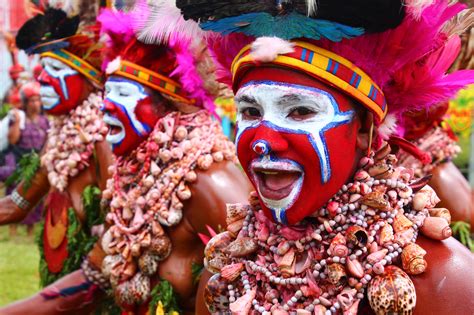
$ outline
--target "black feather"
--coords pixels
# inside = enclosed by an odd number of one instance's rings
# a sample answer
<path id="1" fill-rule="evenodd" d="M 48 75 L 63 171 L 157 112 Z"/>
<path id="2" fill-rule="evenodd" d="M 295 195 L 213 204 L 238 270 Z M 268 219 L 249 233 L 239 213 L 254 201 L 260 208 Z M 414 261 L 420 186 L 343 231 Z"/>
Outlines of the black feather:
<path id="1" fill-rule="evenodd" d="M 319 0 L 316 13 L 311 16 L 312 18 L 323 19 L 354 27 L 362 27 L 368 32 L 380 32 L 398 26 L 404 18 L 404 14 L 403 1 L 399 0 Z M 176 4 L 182 11 L 185 18 L 200 21 L 217 20 L 229 17 L 237 16 L 248 13 L 265 12 L 274 15 L 290 13 L 295 11 L 301 14 L 307 15 L 307 6 L 305 0 L 266 0 L 262 1 L 248 0 L 225 0 L 221 1 L 211 0 L 176 0 Z"/>
<path id="2" fill-rule="evenodd" d="M 27 21 L 20 29 L 16 37 L 16 43 L 18 48 L 33 52 L 35 46 L 49 42 L 59 40 L 76 34 L 80 21 L 79 16 L 75 16 L 69 19 L 64 11 L 56 9 L 49 9 L 42 15 L 38 15 Z"/>

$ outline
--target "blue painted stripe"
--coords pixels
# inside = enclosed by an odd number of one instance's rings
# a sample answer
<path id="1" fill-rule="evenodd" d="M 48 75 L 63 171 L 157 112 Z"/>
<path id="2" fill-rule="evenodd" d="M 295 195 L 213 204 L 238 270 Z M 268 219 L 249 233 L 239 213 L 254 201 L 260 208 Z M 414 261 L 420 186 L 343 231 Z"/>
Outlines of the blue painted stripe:
<path id="1" fill-rule="evenodd" d="M 335 63 L 334 68 L 332 72 L 334 74 L 336 74 L 339 66 L 339 63 L 337 62 L 333 62 Z"/>
<path id="2" fill-rule="evenodd" d="M 357 89 L 360 84 L 361 80 L 361 76 L 359 75 L 357 75 L 357 81 L 355 86 Z"/>
<path id="3" fill-rule="evenodd" d="M 330 71 L 330 70 L 332 66 L 332 59 L 329 59 L 328 61 L 328 65 L 326 71 Z"/>
<path id="4" fill-rule="evenodd" d="M 375 102 L 377 95 L 377 90 L 374 86 L 373 92 L 373 96 L 372 98 Z"/>
<path id="5" fill-rule="evenodd" d="M 311 50 L 309 54 L 308 63 L 310 63 L 311 64 L 313 60 L 314 56 L 314 52 L 312 51 Z"/>
<path id="6" fill-rule="evenodd" d="M 357 75 L 354 71 L 349 84 L 351 85 L 355 85 L 354 84 L 355 79 L 356 81 Z"/>
<path id="7" fill-rule="evenodd" d="M 305 58 L 306 60 L 306 56 L 307 50 L 303 48 L 302 51 L 301 59 L 302 61 L 306 61 Z"/>

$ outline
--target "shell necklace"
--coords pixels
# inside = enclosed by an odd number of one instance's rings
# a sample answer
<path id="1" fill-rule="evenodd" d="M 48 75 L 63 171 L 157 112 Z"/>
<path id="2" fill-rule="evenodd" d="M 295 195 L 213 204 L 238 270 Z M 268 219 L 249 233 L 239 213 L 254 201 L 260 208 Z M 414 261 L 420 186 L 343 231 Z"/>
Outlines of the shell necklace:
<path id="1" fill-rule="evenodd" d="M 424 272 L 427 264 L 423 257 L 427 253 L 415 243 L 419 231 L 432 238 L 441 240 L 450 236 L 451 232 L 445 210 L 433 208 L 439 200 L 425 180 L 415 181 L 411 170 L 396 166 L 396 157 L 390 153 L 390 147 L 386 144 L 381 150 L 361 159 L 353 181 L 345 186 L 319 211 L 296 226 L 286 226 L 270 221 L 261 210 L 257 194 L 253 193 L 250 198 L 250 205 L 232 205 L 228 207 L 227 230 L 211 239 L 205 250 L 205 267 L 215 275 L 208 282 L 205 295 L 209 310 L 216 313 L 249 314 L 343 314 L 356 314 L 359 302 L 367 291 L 371 307 L 378 313 L 412 311 L 416 302 L 414 285 L 406 273 L 414 275 Z M 400 257 L 404 271 L 394 266 Z M 393 304 L 385 301 L 393 298 Z M 398 281 L 388 281 L 389 277 Z"/>
<path id="2" fill-rule="evenodd" d="M 106 219 L 111 226 L 103 236 L 102 247 L 108 255 L 104 260 L 102 271 L 105 277 L 109 279 L 118 302 L 123 305 L 138 304 L 144 302 L 150 295 L 150 278 L 158 269 L 158 263 L 167 258 L 171 251 L 171 242 L 162 226 L 174 226 L 180 223 L 182 216 L 183 202 L 191 198 L 190 184 L 197 180 L 195 169 L 206 170 L 215 162 L 220 162 L 224 160 L 235 161 L 235 147 L 224 135 L 218 122 L 214 121 L 206 110 L 195 113 L 186 115 L 174 112 L 160 119 L 149 137 L 130 155 L 118 159 L 111 170 L 113 175 L 103 193 L 104 202 L 109 203 L 110 209 Z"/>
<path id="3" fill-rule="evenodd" d="M 56 116 L 52 118 L 47 141 L 45 152 L 41 158 L 41 165 L 47 168 L 49 183 L 57 189 L 62 192 L 66 189 L 70 177 L 74 177 L 87 167 L 93 152 L 95 142 L 103 141 L 104 137 L 107 132 L 107 126 L 103 123 L 100 108 L 102 101 L 102 95 L 99 93 L 91 93 L 87 99 L 80 105 L 73 109 L 68 115 Z"/>
<path id="4" fill-rule="evenodd" d="M 453 159 L 462 151 L 454 138 L 450 134 L 451 130 L 448 130 L 440 126 L 437 126 L 432 129 L 421 138 L 416 140 L 414 143 L 419 149 L 428 153 L 431 157 L 432 162 L 426 165 L 424 165 L 417 159 L 405 152 L 401 153 L 399 157 L 400 164 L 413 169 L 417 177 L 422 177 L 432 173 L 433 169 L 445 162 Z"/>

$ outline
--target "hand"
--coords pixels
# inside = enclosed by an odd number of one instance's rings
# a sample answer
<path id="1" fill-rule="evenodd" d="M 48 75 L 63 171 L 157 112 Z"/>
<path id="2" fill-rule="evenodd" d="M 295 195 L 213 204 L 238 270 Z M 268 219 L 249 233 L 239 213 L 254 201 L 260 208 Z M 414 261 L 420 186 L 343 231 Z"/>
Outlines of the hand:
<path id="1" fill-rule="evenodd" d="M 9 195 L 5 197 L 0 199 L 0 225 L 4 225 L 13 223 L 17 223 L 23 220 L 27 216 L 27 212 L 18 207 L 12 200 Z"/>
<path id="2" fill-rule="evenodd" d="M 20 115 L 19 110 L 15 109 L 14 108 L 11 112 L 11 116 L 10 116 L 13 123 L 19 123 L 20 121 Z"/>

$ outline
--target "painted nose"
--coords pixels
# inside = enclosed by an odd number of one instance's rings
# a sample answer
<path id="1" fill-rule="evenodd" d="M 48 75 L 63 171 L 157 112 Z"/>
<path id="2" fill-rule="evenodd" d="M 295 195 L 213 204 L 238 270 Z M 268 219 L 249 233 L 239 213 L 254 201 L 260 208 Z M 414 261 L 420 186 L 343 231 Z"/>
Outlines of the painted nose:
<path id="1" fill-rule="evenodd" d="M 102 104 L 101 108 L 100 108 L 102 112 L 107 112 L 111 113 L 115 111 L 115 105 L 111 102 L 106 99 L 102 102 Z"/>
<path id="2" fill-rule="evenodd" d="M 50 85 L 52 81 L 51 78 L 44 69 L 43 69 L 38 77 L 38 81 L 42 84 L 46 84 Z"/>
<path id="3" fill-rule="evenodd" d="M 266 155 L 272 152 L 275 153 L 286 151 L 288 148 L 288 143 L 280 131 L 276 130 L 272 127 L 262 125 L 257 128 L 254 138 L 254 140 L 251 145 L 253 151 L 259 155 Z"/>

